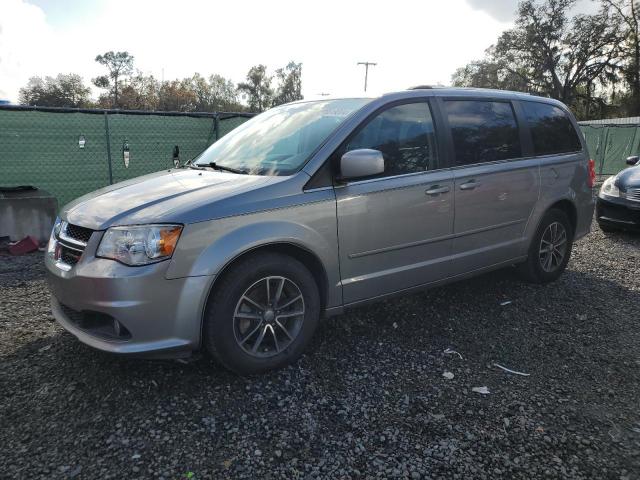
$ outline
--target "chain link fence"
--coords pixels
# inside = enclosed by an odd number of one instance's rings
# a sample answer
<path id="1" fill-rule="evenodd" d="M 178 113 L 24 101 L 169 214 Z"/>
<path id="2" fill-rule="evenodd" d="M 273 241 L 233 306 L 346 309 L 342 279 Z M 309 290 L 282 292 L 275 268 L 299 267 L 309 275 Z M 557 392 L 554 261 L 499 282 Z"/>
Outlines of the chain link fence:
<path id="1" fill-rule="evenodd" d="M 249 113 L 194 113 L 55 108 L 0 105 L 0 187 L 31 185 L 49 192 L 56 197 L 60 206 L 86 193 L 111 184 L 174 166 L 176 157 L 183 163 L 199 154 L 211 144 L 254 115 Z"/>
<path id="2" fill-rule="evenodd" d="M 596 174 L 603 176 L 615 175 L 627 166 L 625 162 L 627 157 L 640 154 L 640 117 L 628 117 L 630 118 L 606 119 L 579 122 L 590 153 L 596 164 Z"/>

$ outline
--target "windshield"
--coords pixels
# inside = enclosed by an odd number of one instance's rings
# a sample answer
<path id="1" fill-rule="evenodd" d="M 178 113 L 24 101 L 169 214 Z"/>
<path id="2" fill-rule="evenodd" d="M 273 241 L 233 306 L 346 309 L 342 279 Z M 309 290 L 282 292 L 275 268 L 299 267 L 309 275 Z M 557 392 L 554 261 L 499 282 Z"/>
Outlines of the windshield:
<path id="1" fill-rule="evenodd" d="M 370 99 L 342 99 L 300 103 L 282 106 L 271 109 L 249 120 L 213 144 L 198 157 L 194 163 L 201 166 L 208 165 L 213 162 L 219 167 L 240 170 L 247 173 L 262 175 L 289 175 L 295 172 L 303 165 L 310 155 L 346 117 L 370 101 Z"/>

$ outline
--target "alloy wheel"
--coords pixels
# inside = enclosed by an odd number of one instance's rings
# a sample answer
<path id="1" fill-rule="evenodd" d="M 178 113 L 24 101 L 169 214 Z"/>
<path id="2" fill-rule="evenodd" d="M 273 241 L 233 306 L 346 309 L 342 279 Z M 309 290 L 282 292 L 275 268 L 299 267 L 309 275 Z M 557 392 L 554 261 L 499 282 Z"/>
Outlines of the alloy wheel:
<path id="1" fill-rule="evenodd" d="M 539 253 L 539 259 L 541 267 L 545 272 L 550 273 L 558 269 L 563 262 L 567 251 L 567 232 L 564 226 L 559 222 L 552 222 L 545 230 L 541 238 Z"/>
<path id="2" fill-rule="evenodd" d="M 233 316 L 235 341 L 248 354 L 254 357 L 264 358 L 275 356 L 289 347 L 294 341 L 301 330 L 305 312 L 305 307 L 303 295 L 297 284 L 288 278 L 280 276 L 268 276 L 257 281 L 247 288 L 237 303 Z"/>

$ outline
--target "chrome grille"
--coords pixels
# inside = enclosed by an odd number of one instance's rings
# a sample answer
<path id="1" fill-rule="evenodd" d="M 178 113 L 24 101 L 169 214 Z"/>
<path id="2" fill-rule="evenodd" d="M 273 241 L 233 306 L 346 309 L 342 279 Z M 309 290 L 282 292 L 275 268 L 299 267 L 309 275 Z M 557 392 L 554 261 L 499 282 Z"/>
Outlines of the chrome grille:
<path id="1" fill-rule="evenodd" d="M 58 243 L 55 258 L 60 268 L 67 270 L 76 265 L 79 261 L 94 230 L 83 227 L 63 222 L 60 229 L 57 239 Z"/>
<path id="2" fill-rule="evenodd" d="M 61 231 L 68 239 L 77 241 L 82 243 L 86 245 L 87 244 L 93 232 L 93 230 L 83 227 L 71 224 L 65 222 Z"/>
<path id="3" fill-rule="evenodd" d="M 82 254 L 82 251 L 73 250 L 61 244 L 60 261 L 68 265 L 73 266 L 77 264 Z"/>
<path id="4" fill-rule="evenodd" d="M 640 202 L 640 188 L 630 188 L 632 189 L 628 189 L 626 193 L 626 197 L 628 200 Z"/>

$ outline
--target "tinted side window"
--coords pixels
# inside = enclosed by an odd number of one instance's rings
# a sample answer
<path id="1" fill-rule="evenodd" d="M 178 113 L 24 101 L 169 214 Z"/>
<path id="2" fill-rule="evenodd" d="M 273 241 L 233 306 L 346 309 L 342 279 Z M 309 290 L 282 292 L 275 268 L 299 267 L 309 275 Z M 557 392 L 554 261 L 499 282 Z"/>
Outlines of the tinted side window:
<path id="1" fill-rule="evenodd" d="M 532 137 L 534 151 L 536 155 L 556 154 L 573 152 L 582 150 L 579 138 L 567 114 L 561 109 L 552 105 L 536 102 L 524 101 L 522 104 L 527 122 L 528 122 Z"/>
<path id="2" fill-rule="evenodd" d="M 349 151 L 357 149 L 373 149 L 381 151 L 384 157 L 385 165 L 385 171 L 384 176 L 390 176 L 423 171 L 435 168 L 436 163 L 436 146 L 434 128 L 429 106 L 426 102 L 399 105 L 383 111 L 372 119 L 348 142 L 344 151 Z"/>
<path id="3" fill-rule="evenodd" d="M 518 126 L 511 104 L 507 102 L 456 100 L 444 101 L 445 110 L 451 130 L 454 144 L 456 162 L 459 166 L 522 157 Z"/>

